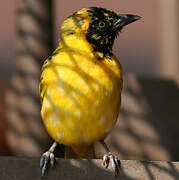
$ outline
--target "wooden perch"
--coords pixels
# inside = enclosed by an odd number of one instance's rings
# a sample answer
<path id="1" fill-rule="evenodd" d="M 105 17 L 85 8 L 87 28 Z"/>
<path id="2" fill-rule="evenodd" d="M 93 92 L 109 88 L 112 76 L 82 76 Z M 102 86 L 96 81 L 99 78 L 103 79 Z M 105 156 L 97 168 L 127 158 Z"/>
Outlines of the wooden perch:
<path id="1" fill-rule="evenodd" d="M 79 180 L 96 180 L 94 179 L 103 180 L 110 180 L 114 179 L 110 166 L 109 169 L 105 169 L 102 164 L 102 160 L 100 159 L 86 160 L 88 159 L 57 159 L 55 167 L 50 169 L 42 179 L 45 180 L 74 180 L 72 179 Z M 117 179 L 124 180 L 162 180 L 179 179 L 179 162 L 174 162 L 154 161 L 150 162 L 134 160 L 121 160 L 121 175 Z M 41 174 L 39 166 L 39 158 L 15 157 L 0 157 L 0 179 L 5 180 L 37 180 L 41 179 Z"/>

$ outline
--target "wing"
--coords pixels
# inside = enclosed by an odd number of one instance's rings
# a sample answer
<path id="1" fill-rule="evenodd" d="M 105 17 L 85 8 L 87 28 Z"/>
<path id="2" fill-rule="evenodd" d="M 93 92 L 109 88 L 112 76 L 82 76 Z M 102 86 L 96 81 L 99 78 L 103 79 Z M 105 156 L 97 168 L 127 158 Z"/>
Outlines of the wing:
<path id="1" fill-rule="evenodd" d="M 46 68 L 46 67 L 49 62 L 48 63 L 49 59 L 45 60 L 45 61 L 42 67 L 40 80 L 39 87 L 39 92 L 41 104 L 42 104 L 46 90 L 47 86 L 45 82 L 44 81 L 43 72 Z"/>
<path id="2" fill-rule="evenodd" d="M 44 80 L 44 73 L 46 70 L 50 65 L 52 60 L 56 55 L 60 53 L 61 49 L 59 46 L 52 54 L 53 55 L 49 56 L 49 58 L 45 60 L 41 70 L 41 74 L 39 86 L 39 91 L 41 104 L 42 104 L 44 97 L 47 87 L 48 83 L 47 85 L 45 78 Z"/>

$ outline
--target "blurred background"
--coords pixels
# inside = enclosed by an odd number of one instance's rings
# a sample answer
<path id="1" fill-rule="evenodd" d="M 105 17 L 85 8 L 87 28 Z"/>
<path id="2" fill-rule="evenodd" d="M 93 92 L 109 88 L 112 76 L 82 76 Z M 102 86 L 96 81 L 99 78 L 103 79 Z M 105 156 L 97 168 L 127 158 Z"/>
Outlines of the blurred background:
<path id="1" fill-rule="evenodd" d="M 1 3 L 0 20 L 1 24 L 0 33 L 0 106 L 0 129 L 1 133 L 0 140 L 0 155 L 19 155 L 38 156 L 48 148 L 51 140 L 46 133 L 40 121 L 40 107 L 38 95 L 38 86 L 40 70 L 42 63 L 52 52 L 59 42 L 60 26 L 64 19 L 74 12 L 84 7 L 89 7 L 94 6 L 108 8 L 120 13 L 135 14 L 141 16 L 143 19 L 124 28 L 122 32 L 115 41 L 114 50 L 122 65 L 124 73 L 124 87 L 122 103 L 122 107 L 117 126 L 112 135 L 107 138 L 109 144 L 113 151 L 123 159 L 175 160 L 179 160 L 179 143 L 177 139 L 179 135 L 178 129 L 179 121 L 178 109 L 179 105 L 179 91 L 178 87 L 179 71 L 179 2 L 176 0 L 149 0 L 136 0 L 132 1 L 128 0 L 109 1 L 109 0 L 84 1 L 80 0 L 76 1 L 40 0 L 24 0 L 12 1 L 8 0 Z M 96 153 L 99 157 L 103 150 L 96 146 Z"/>

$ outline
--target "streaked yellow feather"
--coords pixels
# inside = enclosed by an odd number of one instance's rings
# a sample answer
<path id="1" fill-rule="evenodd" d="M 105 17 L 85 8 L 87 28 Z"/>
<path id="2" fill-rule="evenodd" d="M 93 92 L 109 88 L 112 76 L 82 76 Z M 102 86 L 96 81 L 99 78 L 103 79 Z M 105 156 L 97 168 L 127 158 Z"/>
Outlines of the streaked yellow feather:
<path id="1" fill-rule="evenodd" d="M 119 110 L 122 86 L 122 76 L 121 67 L 115 56 L 108 58 L 102 58 L 103 56 L 99 52 L 94 52 L 92 46 L 87 41 L 84 34 L 90 24 L 88 18 L 87 14 L 83 26 L 81 29 L 74 24 L 74 18 L 68 18 L 62 26 L 61 40 L 62 40 L 53 57 L 44 64 L 41 79 L 40 89 L 41 89 L 42 108 L 41 112 L 43 121 L 48 132 L 53 138 L 56 141 L 72 147 L 79 154 L 77 147 L 81 145 L 89 145 L 96 141 L 104 138 L 112 129 L 116 121 Z M 75 32 L 68 35 L 66 35 L 66 30 L 73 26 Z"/>

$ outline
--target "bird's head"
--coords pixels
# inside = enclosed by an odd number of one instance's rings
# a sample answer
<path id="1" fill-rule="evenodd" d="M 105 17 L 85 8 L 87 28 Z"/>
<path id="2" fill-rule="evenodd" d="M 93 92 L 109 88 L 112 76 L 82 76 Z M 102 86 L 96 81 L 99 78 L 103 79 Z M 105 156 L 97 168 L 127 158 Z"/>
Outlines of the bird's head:
<path id="1" fill-rule="evenodd" d="M 61 38 L 63 41 L 63 37 L 74 35 L 79 37 L 77 38 L 84 38 L 89 43 L 92 45 L 94 51 L 98 51 L 103 53 L 107 55 L 112 53 L 112 48 L 114 41 L 114 40 L 117 35 L 121 30 L 123 27 L 141 18 L 139 16 L 127 14 L 117 14 L 114 12 L 110 10 L 102 8 L 95 7 L 91 7 L 89 8 L 84 8 L 77 12 L 72 15 L 65 20 L 61 27 Z"/>

